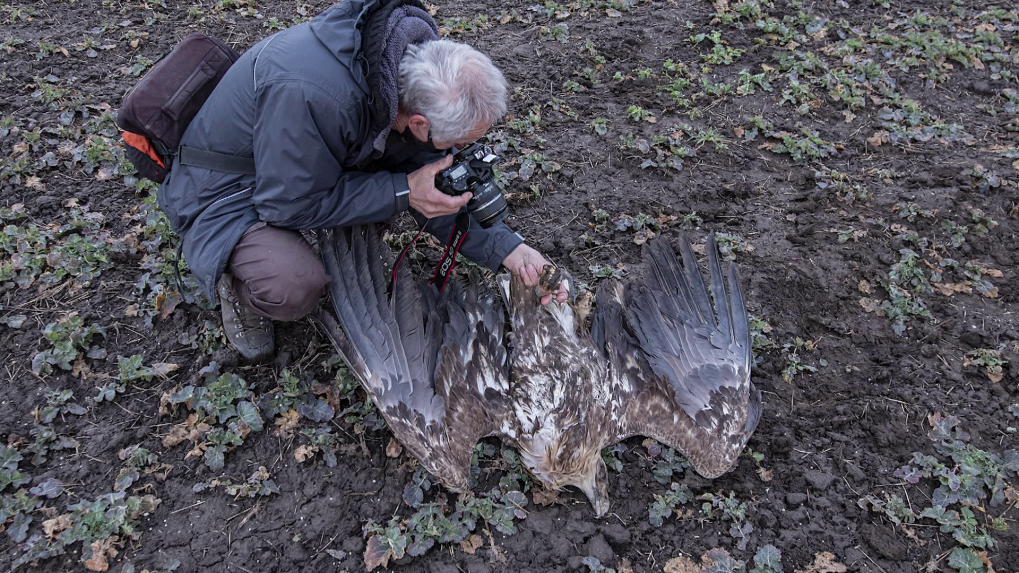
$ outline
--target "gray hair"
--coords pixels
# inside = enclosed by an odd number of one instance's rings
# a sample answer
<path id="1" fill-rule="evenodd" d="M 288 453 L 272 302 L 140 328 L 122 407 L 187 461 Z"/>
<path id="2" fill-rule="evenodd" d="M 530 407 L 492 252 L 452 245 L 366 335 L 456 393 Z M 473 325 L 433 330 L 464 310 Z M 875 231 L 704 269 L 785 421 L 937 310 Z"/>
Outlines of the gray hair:
<path id="1" fill-rule="evenodd" d="M 437 40 L 408 46 L 402 58 L 399 69 L 399 109 L 404 112 L 421 114 L 430 121 L 432 139 L 443 142 L 456 141 L 464 137 L 481 121 L 494 122 L 506 113 L 507 84 L 501 72 L 486 55 L 465 44 L 444 40 Z"/>

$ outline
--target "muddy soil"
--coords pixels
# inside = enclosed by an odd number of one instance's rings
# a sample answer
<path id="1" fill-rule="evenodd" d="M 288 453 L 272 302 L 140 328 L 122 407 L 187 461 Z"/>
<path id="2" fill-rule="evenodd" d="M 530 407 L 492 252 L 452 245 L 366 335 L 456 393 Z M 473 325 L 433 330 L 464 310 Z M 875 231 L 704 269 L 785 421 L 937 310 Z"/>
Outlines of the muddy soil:
<path id="1" fill-rule="evenodd" d="M 908 483 L 893 474 L 918 452 L 935 455 L 928 418 L 935 412 L 958 417 L 973 446 L 996 454 L 1017 446 L 1013 405 L 1019 400 L 1019 304 L 1014 280 L 1017 258 L 1017 168 L 1000 149 L 1016 145 L 1016 111 L 1006 94 L 1019 70 L 1016 12 L 991 25 L 1003 40 L 1004 64 L 946 61 L 935 80 L 926 63 L 905 70 L 890 63 L 894 50 L 874 39 L 873 28 L 904 36 L 910 16 L 925 9 L 949 20 L 946 34 L 972 42 L 987 5 L 963 1 L 936 11 L 926 2 L 822 2 L 790 4 L 776 0 L 766 15 L 794 24 L 800 12 L 847 24 L 818 29 L 800 24 L 796 46 L 742 17 L 742 28 L 717 20 L 723 2 L 632 2 L 544 13 L 528 2 L 440 2 L 435 17 L 451 37 L 484 50 L 503 69 L 512 90 L 510 114 L 491 139 L 503 153 L 514 230 L 593 289 L 606 272 L 637 272 L 642 240 L 671 240 L 683 232 L 700 242 L 712 231 L 738 237 L 733 253 L 752 314 L 768 324 L 752 376 L 764 393 L 764 415 L 747 448 L 763 455 L 710 482 L 689 472 L 671 477 L 697 494 L 713 493 L 748 502 L 749 542 L 742 548 L 726 522 L 704 517 L 696 500 L 655 528 L 648 520 L 648 505 L 669 489 L 653 477 L 654 461 L 640 438 L 623 443 L 621 472 L 610 472 L 611 515 L 598 521 L 579 492 L 564 492 L 552 505 L 529 504 L 513 536 L 479 524 L 483 543 L 473 554 L 454 544 L 389 563 L 396 571 L 586 571 L 585 556 L 621 570 L 661 571 L 669 560 L 721 548 L 746 563 L 767 543 L 779 548 L 786 571 L 804 570 L 824 551 L 853 571 L 900 573 L 949 569 L 946 556 L 957 543 L 930 519 L 902 528 L 857 502 L 889 491 L 907 500 L 918 514 L 929 505 L 936 482 Z M 408 456 L 388 457 L 389 432 L 378 421 L 336 417 L 328 426 L 341 440 L 336 467 L 294 460 L 302 436 L 275 437 L 272 422 L 227 454 L 223 470 L 213 471 L 184 444 L 164 448 L 162 436 L 188 416 L 185 408 L 160 410 L 163 394 L 196 381 L 198 371 L 212 361 L 247 380 L 257 395 L 275 389 L 284 368 L 325 383 L 333 379 L 332 349 L 308 321 L 277 326 L 278 357 L 269 365 L 245 365 L 230 348 L 203 350 L 181 342 L 181 334 L 200 335 L 219 312 L 186 302 L 148 326 L 138 309 L 150 303 L 137 288 L 143 255 L 131 251 L 114 254 L 114 265 L 88 284 L 0 285 L 0 316 L 27 315 L 21 328 L 0 326 L 0 437 L 16 447 L 28 440 L 46 390 L 71 389 L 86 415 L 60 414 L 51 425 L 78 443 L 37 466 L 21 461 L 35 485 L 56 477 L 66 491 L 37 510 L 31 533 L 70 504 L 112 492 L 122 449 L 140 443 L 172 468 L 141 477 L 129 492 L 161 499 L 155 513 L 139 518 L 139 535 L 110 560 L 110 571 L 164 569 L 179 561 L 179 571 L 363 571 L 364 525 L 414 513 L 402 500 L 415 468 Z M 137 77 L 129 72 L 140 56 L 153 60 L 189 32 L 198 31 L 228 40 L 240 51 L 304 13 L 311 17 L 329 2 L 119 2 L 81 0 L 0 4 L 0 38 L 24 41 L 0 52 L 0 118 L 18 117 L 21 127 L 0 139 L 0 157 L 9 162 L 25 150 L 17 147 L 35 127 L 60 129 L 60 114 L 76 103 L 114 108 Z M 0 178 L 0 208 L 21 204 L 30 219 L 42 224 L 66 219 L 69 197 L 103 215 L 103 229 L 120 238 L 138 223 L 124 217 L 143 201 L 119 176 L 105 178 L 64 163 L 39 171 L 37 184 Z M 782 102 L 791 82 L 781 58 L 810 51 L 834 68 L 854 58 L 873 60 L 888 74 L 857 77 L 862 105 L 849 106 L 815 83 L 813 100 Z M 86 359 L 87 369 L 34 376 L 31 359 L 46 347 L 40 329 L 72 312 L 105 328 L 106 358 Z M 898 335 L 888 311 L 873 311 L 892 296 L 883 286 L 908 247 L 928 279 L 946 258 L 960 263 L 921 297 L 930 316 L 906 317 Z M 881 140 L 891 131 L 881 110 L 893 104 L 887 86 L 941 123 L 959 124 L 969 137 Z M 167 377 L 133 385 L 113 403 L 94 403 L 95 390 L 118 372 L 118 355 L 178 365 Z M 1019 539 L 1013 510 L 985 505 L 979 522 L 1004 514 L 1006 526 L 987 555 L 997 572 L 1018 571 Z M 797 159 L 776 149 L 783 136 L 751 135 L 753 116 L 765 118 L 773 134 L 816 130 L 831 152 Z M 249 498 L 194 486 L 219 478 L 242 482 L 263 465 L 280 493 Z M 85 571 L 77 545 L 66 554 L 20 567 L 32 571 Z M 714 40 L 690 38 L 718 30 L 726 47 L 742 51 L 732 64 L 706 62 Z M 997 349 L 1007 361 L 998 377 L 971 363 L 974 349 Z M 772 90 L 737 91 L 742 70 L 765 74 Z M 497 458 L 481 462 L 481 484 L 497 485 L 507 466 Z M 35 96 L 42 81 L 73 91 L 53 106 Z M 6 535 L 0 535 L 0 566 L 9 566 L 23 550 Z M 684 106 L 660 87 L 681 76 L 689 79 Z M 846 38 L 858 38 L 875 49 L 841 54 Z M 436 249 L 422 247 L 416 265 L 423 274 Z M 703 86 L 728 82 L 732 93 L 712 96 Z M 980 235 L 975 209 L 997 222 Z M 946 220 L 970 228 L 959 244 Z M 77 49 L 87 35 L 108 47 Z M 17 8 L 31 8 L 30 20 L 15 14 Z M 980 178 L 979 164 L 998 179 Z M 592 126 L 604 118 L 604 135 Z"/>

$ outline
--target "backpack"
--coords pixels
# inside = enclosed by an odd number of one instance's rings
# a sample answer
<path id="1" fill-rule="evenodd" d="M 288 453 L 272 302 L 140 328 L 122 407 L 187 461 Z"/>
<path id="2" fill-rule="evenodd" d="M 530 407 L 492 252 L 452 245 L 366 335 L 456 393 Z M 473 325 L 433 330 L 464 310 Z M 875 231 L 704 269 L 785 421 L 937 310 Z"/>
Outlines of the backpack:
<path id="1" fill-rule="evenodd" d="M 117 124 L 121 128 L 127 157 L 134 165 L 141 177 L 162 183 L 174 162 L 228 172 L 254 174 L 253 158 L 232 156 L 194 148 L 182 147 L 180 141 L 186 129 L 226 72 L 241 55 L 222 41 L 192 32 L 159 60 L 125 96 L 117 115 Z"/>

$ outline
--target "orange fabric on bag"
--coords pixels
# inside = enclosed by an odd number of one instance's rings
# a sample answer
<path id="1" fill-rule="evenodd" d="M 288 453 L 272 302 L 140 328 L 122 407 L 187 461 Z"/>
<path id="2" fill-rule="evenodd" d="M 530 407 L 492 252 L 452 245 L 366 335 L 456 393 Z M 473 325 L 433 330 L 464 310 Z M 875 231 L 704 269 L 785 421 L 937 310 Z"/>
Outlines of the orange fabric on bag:
<path id="1" fill-rule="evenodd" d="M 151 144 L 149 139 L 141 135 L 130 132 L 124 131 L 122 136 L 126 143 L 144 153 L 148 156 L 162 168 L 166 168 L 162 160 Z"/>

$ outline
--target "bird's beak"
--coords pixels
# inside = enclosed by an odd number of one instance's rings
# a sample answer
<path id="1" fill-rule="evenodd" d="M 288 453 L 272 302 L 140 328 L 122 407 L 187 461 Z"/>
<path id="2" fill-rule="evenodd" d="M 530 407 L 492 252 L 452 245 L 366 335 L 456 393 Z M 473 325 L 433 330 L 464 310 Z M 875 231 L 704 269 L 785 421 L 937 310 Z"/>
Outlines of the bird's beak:
<path id="1" fill-rule="evenodd" d="M 608 512 L 610 505 L 608 494 L 608 489 L 607 468 L 603 460 L 599 458 L 594 466 L 593 470 L 581 483 L 575 484 L 588 498 L 595 512 L 596 517 L 604 517 Z"/>

